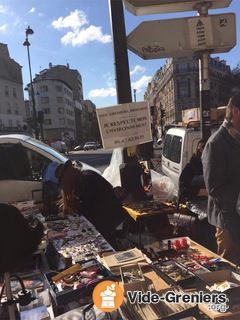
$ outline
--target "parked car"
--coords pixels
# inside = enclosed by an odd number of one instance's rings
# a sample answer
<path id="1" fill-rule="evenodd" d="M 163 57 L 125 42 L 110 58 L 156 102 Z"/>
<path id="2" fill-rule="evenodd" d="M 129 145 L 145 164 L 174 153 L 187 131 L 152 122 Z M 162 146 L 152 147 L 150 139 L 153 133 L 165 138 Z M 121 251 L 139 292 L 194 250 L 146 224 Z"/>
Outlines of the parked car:
<path id="1" fill-rule="evenodd" d="M 92 149 L 93 150 L 97 150 L 98 146 L 97 148 L 97 143 L 93 141 L 89 141 L 91 142 L 86 142 L 83 148 L 84 151 L 87 151 Z"/>
<path id="2" fill-rule="evenodd" d="M 74 151 L 78 151 L 83 150 L 84 146 L 84 144 L 80 144 L 74 147 Z"/>
<path id="3" fill-rule="evenodd" d="M 68 153 L 68 148 L 65 142 L 61 141 L 55 141 L 57 142 L 52 142 L 51 145 L 51 147 L 58 151 L 59 152 L 63 153 L 64 155 L 67 151 Z"/>
<path id="4" fill-rule="evenodd" d="M 34 199 L 41 204 L 42 198 L 42 175 L 48 164 L 55 161 L 60 163 L 64 163 L 69 159 L 48 145 L 27 135 L 17 134 L 11 134 L 7 135 L 0 135 L 0 202 L 9 203 L 31 199 L 34 195 Z M 83 170 L 89 169 L 101 174 L 101 172 L 93 167 L 81 162 L 75 161 L 76 166 L 81 166 Z"/>

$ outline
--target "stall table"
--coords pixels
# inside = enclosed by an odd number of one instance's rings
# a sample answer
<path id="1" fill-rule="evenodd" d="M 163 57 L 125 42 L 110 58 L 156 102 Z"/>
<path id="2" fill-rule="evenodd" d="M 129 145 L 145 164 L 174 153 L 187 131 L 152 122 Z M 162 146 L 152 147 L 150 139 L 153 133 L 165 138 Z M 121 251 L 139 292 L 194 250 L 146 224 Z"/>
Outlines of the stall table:
<path id="1" fill-rule="evenodd" d="M 151 216 L 165 214 L 168 216 L 172 216 L 176 211 L 176 207 L 174 204 L 170 203 L 161 203 L 154 201 L 138 201 L 140 202 L 128 203 L 124 204 L 124 208 L 128 213 L 131 218 L 138 223 L 139 235 L 139 244 L 141 248 L 142 242 L 142 236 L 141 232 L 143 223 L 144 223 L 144 219 L 148 218 Z M 179 208 L 179 212 L 182 213 L 186 213 L 188 208 L 184 205 L 180 205 Z"/>

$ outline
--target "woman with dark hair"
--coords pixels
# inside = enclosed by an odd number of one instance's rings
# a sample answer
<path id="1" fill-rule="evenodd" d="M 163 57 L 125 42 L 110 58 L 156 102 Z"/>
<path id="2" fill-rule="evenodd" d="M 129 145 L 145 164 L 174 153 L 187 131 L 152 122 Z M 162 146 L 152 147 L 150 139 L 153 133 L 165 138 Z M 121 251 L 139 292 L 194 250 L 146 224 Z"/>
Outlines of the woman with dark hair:
<path id="1" fill-rule="evenodd" d="M 204 148 L 206 144 L 206 140 L 202 139 L 199 140 L 197 145 L 196 150 L 193 154 L 189 162 L 184 168 L 180 176 L 179 183 L 180 196 L 184 199 L 189 210 L 194 213 L 197 214 L 199 221 L 198 240 L 202 245 L 215 252 L 216 251 L 215 228 L 208 223 L 207 214 L 208 193 L 205 184 L 203 174 L 203 167 L 201 158 Z"/>
<path id="2" fill-rule="evenodd" d="M 128 216 L 128 214 L 122 206 L 121 197 L 116 192 L 117 189 L 112 186 L 106 179 L 94 171 L 90 170 L 86 170 L 82 171 L 78 168 L 73 166 L 70 160 L 63 164 L 59 164 L 56 169 L 55 174 L 58 179 L 61 190 L 61 197 L 59 204 L 65 215 L 66 214 L 81 214 L 85 216 L 114 248 L 117 249 L 116 238 L 116 229 Z"/>

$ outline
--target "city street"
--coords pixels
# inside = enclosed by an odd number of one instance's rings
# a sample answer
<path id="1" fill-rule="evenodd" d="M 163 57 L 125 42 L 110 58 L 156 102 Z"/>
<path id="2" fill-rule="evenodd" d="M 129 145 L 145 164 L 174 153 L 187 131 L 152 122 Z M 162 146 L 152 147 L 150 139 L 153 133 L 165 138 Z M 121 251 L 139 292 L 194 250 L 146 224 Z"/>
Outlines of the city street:
<path id="1" fill-rule="evenodd" d="M 111 160 L 112 152 L 112 150 L 108 150 L 106 151 L 102 149 L 97 149 L 99 150 L 79 151 L 72 151 L 69 153 L 64 155 L 66 156 L 70 159 L 74 160 L 78 160 L 86 163 L 101 171 L 103 174 L 103 172 L 109 164 Z M 161 157 L 162 151 L 159 147 L 155 147 L 157 148 L 154 148 L 154 156 L 153 163 L 156 164 L 155 162 L 158 162 L 160 157 Z"/>
<path id="2" fill-rule="evenodd" d="M 69 153 L 64 155 L 66 156 L 70 159 L 74 160 L 78 160 L 84 162 L 89 165 L 90 165 L 99 170 L 103 173 L 103 172 L 109 164 L 111 159 L 112 154 L 112 150 L 108 150 L 106 151 L 102 149 L 96 149 L 98 150 L 80 151 L 72 151 Z"/>

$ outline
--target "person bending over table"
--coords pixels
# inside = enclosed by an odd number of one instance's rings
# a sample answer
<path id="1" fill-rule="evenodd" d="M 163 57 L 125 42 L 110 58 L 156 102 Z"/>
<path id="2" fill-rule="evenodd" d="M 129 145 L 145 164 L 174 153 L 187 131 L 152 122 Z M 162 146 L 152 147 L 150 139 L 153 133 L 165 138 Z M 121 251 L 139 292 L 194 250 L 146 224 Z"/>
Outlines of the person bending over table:
<path id="1" fill-rule="evenodd" d="M 81 171 L 81 169 L 73 166 L 71 160 L 69 160 L 64 164 L 59 164 L 55 171 L 56 176 L 61 189 L 61 197 L 58 203 L 64 214 L 82 214 L 91 222 L 113 248 L 117 250 L 116 235 L 116 229 L 122 222 L 128 218 L 128 214 L 122 206 L 121 198 L 115 191 L 119 189 L 114 188 L 108 181 L 99 174 L 91 170 L 85 170 Z"/>

